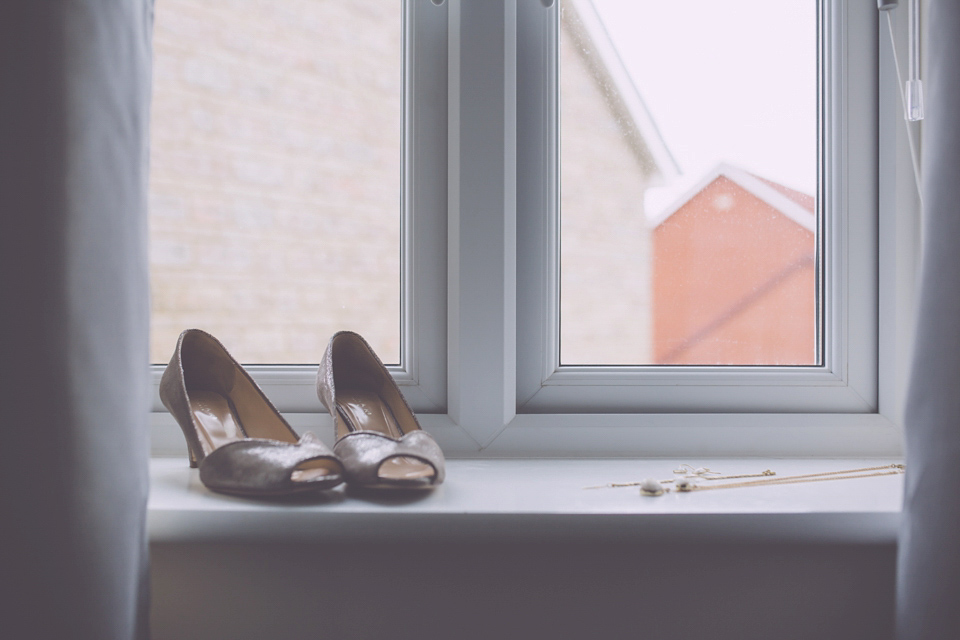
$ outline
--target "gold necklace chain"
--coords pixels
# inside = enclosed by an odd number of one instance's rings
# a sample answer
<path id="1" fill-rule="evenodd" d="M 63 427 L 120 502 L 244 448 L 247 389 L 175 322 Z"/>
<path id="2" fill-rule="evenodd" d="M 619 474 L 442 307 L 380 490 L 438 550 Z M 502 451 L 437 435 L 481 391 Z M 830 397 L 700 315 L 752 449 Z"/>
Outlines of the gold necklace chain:
<path id="1" fill-rule="evenodd" d="M 719 475 L 715 476 L 701 475 L 688 476 L 685 478 L 673 478 L 660 481 L 663 484 L 673 483 L 679 480 L 688 479 L 700 479 L 713 481 L 718 480 L 727 480 L 747 478 L 756 478 L 776 476 L 776 473 L 768 469 L 760 473 L 732 475 Z"/>
<path id="2" fill-rule="evenodd" d="M 706 469 L 701 469 L 687 474 L 685 478 L 698 478 L 706 480 L 728 480 L 746 478 L 758 478 L 771 476 L 775 476 L 776 473 L 768 469 L 760 473 L 732 475 L 705 475 L 708 473 L 716 473 Z M 615 483 L 610 483 L 596 486 L 584 487 L 588 489 L 619 488 L 641 486 L 645 481 L 635 481 L 637 482 Z M 659 481 L 662 485 L 676 482 L 679 479 L 671 478 Z M 674 473 L 684 473 L 679 470 Z"/>
<path id="3" fill-rule="evenodd" d="M 714 473 L 708 469 L 697 469 L 685 464 L 689 471 L 686 477 L 660 481 L 646 480 L 637 482 L 615 483 L 588 487 L 584 489 L 594 489 L 632 487 L 648 485 L 652 482 L 660 485 L 674 483 L 673 491 L 686 492 L 727 488 L 740 488 L 754 486 L 781 484 L 795 484 L 799 483 L 896 475 L 904 473 L 905 464 L 893 464 L 844 470 L 813 473 L 779 477 L 771 470 L 767 469 L 760 473 L 729 475 L 708 475 Z M 696 480 L 731 480 L 744 478 L 762 478 L 754 481 L 711 485 L 698 485 Z M 645 495 L 659 495 L 672 489 L 664 488 L 659 492 L 653 493 L 642 491 Z M 678 470 L 674 473 L 683 473 L 683 470 Z"/>
<path id="4" fill-rule="evenodd" d="M 724 476 L 720 475 L 716 476 L 701 475 L 699 474 L 687 475 L 685 479 L 695 478 L 707 480 L 727 480 L 745 478 L 758 478 L 772 476 L 777 474 L 769 469 L 760 473 L 750 474 L 744 474 Z M 584 489 L 588 489 L 619 488 L 641 486 L 645 481 L 635 481 L 637 482 L 615 483 L 586 487 Z M 659 481 L 662 484 L 666 484 L 673 483 L 684 478 L 679 479 L 672 478 Z"/>
<path id="5" fill-rule="evenodd" d="M 851 479 L 897 475 L 904 473 L 906 465 L 900 464 L 891 464 L 875 467 L 837 471 L 795 475 L 757 480 L 716 485 L 700 485 L 688 479 L 682 479 L 676 482 L 674 491 L 685 492 L 770 485 L 808 483 L 847 479 Z"/>

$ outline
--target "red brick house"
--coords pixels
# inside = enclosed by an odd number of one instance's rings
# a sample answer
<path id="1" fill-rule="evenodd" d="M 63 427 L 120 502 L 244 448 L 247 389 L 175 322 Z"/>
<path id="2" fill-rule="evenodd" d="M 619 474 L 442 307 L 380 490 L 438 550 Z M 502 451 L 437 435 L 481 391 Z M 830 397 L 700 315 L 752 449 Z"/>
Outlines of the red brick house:
<path id="1" fill-rule="evenodd" d="M 710 173 L 682 199 L 651 222 L 653 251 L 653 355 L 656 364 L 810 365 L 816 363 L 816 218 L 814 198 L 724 163 Z"/>

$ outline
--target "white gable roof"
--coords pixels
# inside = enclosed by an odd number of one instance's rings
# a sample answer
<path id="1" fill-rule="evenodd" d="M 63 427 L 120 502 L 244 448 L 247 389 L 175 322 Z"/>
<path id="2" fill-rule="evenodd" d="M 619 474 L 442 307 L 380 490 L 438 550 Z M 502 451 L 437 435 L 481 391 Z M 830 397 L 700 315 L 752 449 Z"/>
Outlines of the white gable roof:
<path id="1" fill-rule="evenodd" d="M 635 132 L 630 141 L 637 151 L 654 167 L 647 183 L 652 186 L 666 182 L 680 174 L 679 166 L 667 146 L 653 118 L 629 74 L 597 12 L 592 0 L 569 0 L 568 10 L 572 9 L 571 18 L 579 23 L 590 42 L 592 52 L 596 53 L 596 60 L 604 67 L 593 71 L 606 74 L 616 91 L 625 116 Z"/>
<path id="2" fill-rule="evenodd" d="M 742 169 L 726 163 L 720 163 L 670 206 L 647 222 L 651 228 L 657 227 L 718 178 L 722 176 L 732 181 L 759 199 L 811 232 L 816 232 L 816 215 L 760 178 Z"/>

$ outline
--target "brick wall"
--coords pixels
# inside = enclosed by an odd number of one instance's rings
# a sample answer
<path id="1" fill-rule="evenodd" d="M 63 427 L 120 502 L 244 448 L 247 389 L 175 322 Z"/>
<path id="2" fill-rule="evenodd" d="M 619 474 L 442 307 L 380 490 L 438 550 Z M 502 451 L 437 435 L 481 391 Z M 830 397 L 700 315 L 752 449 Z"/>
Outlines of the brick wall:
<path id="1" fill-rule="evenodd" d="M 308 0 L 165 0 L 156 6 L 154 90 L 150 199 L 153 317 L 151 355 L 154 362 L 168 359 L 179 331 L 187 327 L 203 327 L 221 338 L 242 362 L 317 363 L 331 332 L 347 327 L 365 334 L 388 363 L 399 359 L 399 229 L 401 116 L 400 3 Z"/>
<path id="2" fill-rule="evenodd" d="M 162 0 L 156 8 L 151 194 L 152 361 L 167 361 L 181 329 L 198 326 L 218 335 L 237 358 L 246 363 L 316 363 L 331 333 L 344 327 L 364 333 L 387 363 L 399 361 L 399 281 L 401 110 L 401 18 L 399 1 L 248 0 Z M 616 89 L 598 84 L 585 57 L 590 53 L 565 36 L 561 53 L 563 73 L 563 252 L 562 343 L 565 362 L 646 362 L 649 358 L 649 240 L 643 218 L 643 170 L 621 134 L 621 126 L 604 93 Z"/>
<path id="3" fill-rule="evenodd" d="M 719 176 L 653 230 L 654 263 L 653 296 L 657 311 L 654 319 L 655 363 L 662 364 L 812 365 L 816 363 L 816 300 L 815 235 L 725 176 Z M 806 196 L 803 205 L 813 214 L 813 197 Z"/>

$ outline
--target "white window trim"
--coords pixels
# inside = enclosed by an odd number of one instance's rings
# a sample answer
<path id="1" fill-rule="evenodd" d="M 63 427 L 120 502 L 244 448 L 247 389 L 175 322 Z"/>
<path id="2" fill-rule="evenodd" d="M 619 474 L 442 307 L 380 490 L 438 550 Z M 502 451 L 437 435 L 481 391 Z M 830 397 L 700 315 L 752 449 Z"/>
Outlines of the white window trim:
<path id="1" fill-rule="evenodd" d="M 407 159 L 404 249 L 403 365 L 392 369 L 423 423 L 451 457 L 598 456 L 893 456 L 901 454 L 900 415 L 907 368 L 919 222 L 891 57 L 881 45 L 875 5 L 822 0 L 828 37 L 823 44 L 823 63 L 832 70 L 831 101 L 823 106 L 830 150 L 822 181 L 832 187 L 826 206 L 847 216 L 830 216 L 828 232 L 838 239 L 827 255 L 829 310 L 825 365 L 817 368 L 558 367 L 549 310 L 555 308 L 556 273 L 545 258 L 556 258 L 556 225 L 551 214 L 558 200 L 554 157 L 557 147 L 555 54 L 557 6 L 554 0 L 408 0 L 404 13 L 408 46 L 405 110 Z M 248 367 L 295 426 L 328 426 L 313 392 L 313 367 Z M 547 65 L 542 83 L 517 82 Z"/>

